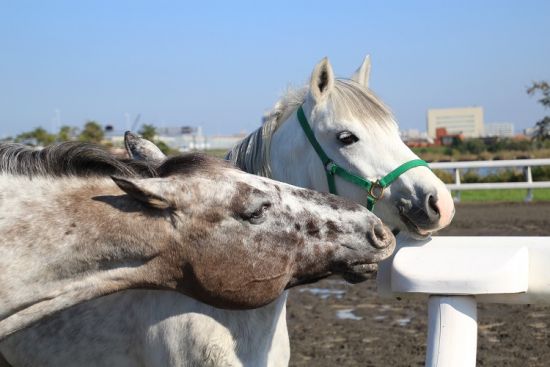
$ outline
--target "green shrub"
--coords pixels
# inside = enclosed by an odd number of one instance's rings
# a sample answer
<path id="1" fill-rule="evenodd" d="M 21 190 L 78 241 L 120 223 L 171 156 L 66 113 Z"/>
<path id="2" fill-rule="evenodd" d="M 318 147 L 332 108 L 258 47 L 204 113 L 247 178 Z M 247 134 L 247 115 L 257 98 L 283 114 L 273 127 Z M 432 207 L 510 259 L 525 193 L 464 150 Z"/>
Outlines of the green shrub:
<path id="1" fill-rule="evenodd" d="M 454 176 L 451 172 L 444 170 L 433 170 L 434 174 L 445 183 L 447 184 L 454 183 Z"/>
<path id="2" fill-rule="evenodd" d="M 463 174 L 461 178 L 461 182 L 468 183 L 476 183 L 481 182 L 481 179 L 477 172 L 477 170 L 471 169 L 470 169 L 463 173 Z"/>
<path id="3" fill-rule="evenodd" d="M 550 166 L 539 166 L 537 167 L 533 167 L 531 168 L 532 176 L 534 181 L 550 181 Z"/>

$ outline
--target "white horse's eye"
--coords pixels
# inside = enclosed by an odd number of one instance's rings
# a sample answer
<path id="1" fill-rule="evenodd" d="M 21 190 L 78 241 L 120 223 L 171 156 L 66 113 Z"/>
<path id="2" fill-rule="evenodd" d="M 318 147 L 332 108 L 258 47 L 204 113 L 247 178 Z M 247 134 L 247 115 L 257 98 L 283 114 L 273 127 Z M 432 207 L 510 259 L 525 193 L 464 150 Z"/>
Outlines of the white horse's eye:
<path id="1" fill-rule="evenodd" d="M 344 132 L 340 132 L 337 136 L 337 139 L 341 142 L 346 145 L 350 145 L 358 141 L 360 139 L 352 133 L 348 131 L 342 131 Z"/>

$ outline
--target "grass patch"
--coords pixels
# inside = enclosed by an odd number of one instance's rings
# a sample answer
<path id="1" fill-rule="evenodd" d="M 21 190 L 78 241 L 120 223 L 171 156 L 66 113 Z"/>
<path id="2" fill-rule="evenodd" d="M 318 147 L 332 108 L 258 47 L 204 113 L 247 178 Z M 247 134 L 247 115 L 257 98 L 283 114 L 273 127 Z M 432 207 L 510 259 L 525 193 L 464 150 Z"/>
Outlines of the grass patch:
<path id="1" fill-rule="evenodd" d="M 461 191 L 461 202 L 497 202 L 501 201 L 516 202 L 523 202 L 527 193 L 527 189 L 508 189 L 504 190 L 481 190 Z M 533 191 L 534 201 L 550 201 L 550 189 L 534 189 Z M 453 197 L 457 193 L 453 191 Z"/>

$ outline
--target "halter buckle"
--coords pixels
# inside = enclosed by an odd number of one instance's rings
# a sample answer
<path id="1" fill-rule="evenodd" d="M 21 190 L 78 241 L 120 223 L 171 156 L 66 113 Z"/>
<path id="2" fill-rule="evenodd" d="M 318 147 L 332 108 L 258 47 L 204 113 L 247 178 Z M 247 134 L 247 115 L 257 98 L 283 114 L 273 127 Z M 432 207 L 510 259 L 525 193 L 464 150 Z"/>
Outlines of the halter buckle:
<path id="1" fill-rule="evenodd" d="M 378 200 L 382 198 L 384 194 L 384 191 L 385 187 L 380 184 L 379 180 L 378 180 L 373 183 L 372 184 L 368 192 L 369 196 L 371 196 L 374 200 Z"/>
<path id="2" fill-rule="evenodd" d="M 333 167 L 334 169 L 337 165 L 333 162 L 331 161 L 327 163 L 325 167 L 326 171 L 332 175 L 333 173 L 334 175 Z"/>

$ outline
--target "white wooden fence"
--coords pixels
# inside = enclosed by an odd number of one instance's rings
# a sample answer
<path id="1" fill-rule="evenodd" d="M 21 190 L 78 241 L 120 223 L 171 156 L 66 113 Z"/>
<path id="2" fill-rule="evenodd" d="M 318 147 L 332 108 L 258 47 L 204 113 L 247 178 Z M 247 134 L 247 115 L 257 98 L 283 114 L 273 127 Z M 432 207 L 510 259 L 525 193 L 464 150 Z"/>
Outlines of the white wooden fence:
<path id="1" fill-rule="evenodd" d="M 378 291 L 383 297 L 420 299 L 428 302 L 428 333 L 426 363 L 426 367 L 474 367 L 476 363 L 477 335 L 477 303 L 539 304 L 543 303 L 550 304 L 550 237 L 434 237 L 422 242 L 414 241 L 398 238 L 398 248 L 391 259 L 385 261 L 380 264 L 377 279 Z"/>
<path id="2" fill-rule="evenodd" d="M 528 189 L 525 201 L 531 201 L 533 198 L 533 189 L 544 188 L 550 188 L 550 181 L 538 181 L 534 182 L 532 178 L 531 167 L 536 166 L 550 166 L 550 159 L 522 159 L 518 160 L 475 161 L 445 162 L 435 162 L 430 164 L 431 169 L 454 170 L 455 183 L 446 185 L 450 190 L 458 192 L 454 199 L 460 202 L 460 191 L 469 190 L 504 189 Z M 519 167 L 523 168 L 525 176 L 525 182 L 506 182 L 484 183 L 461 183 L 460 174 L 460 169 L 485 168 L 511 168 L 513 167 Z"/>

